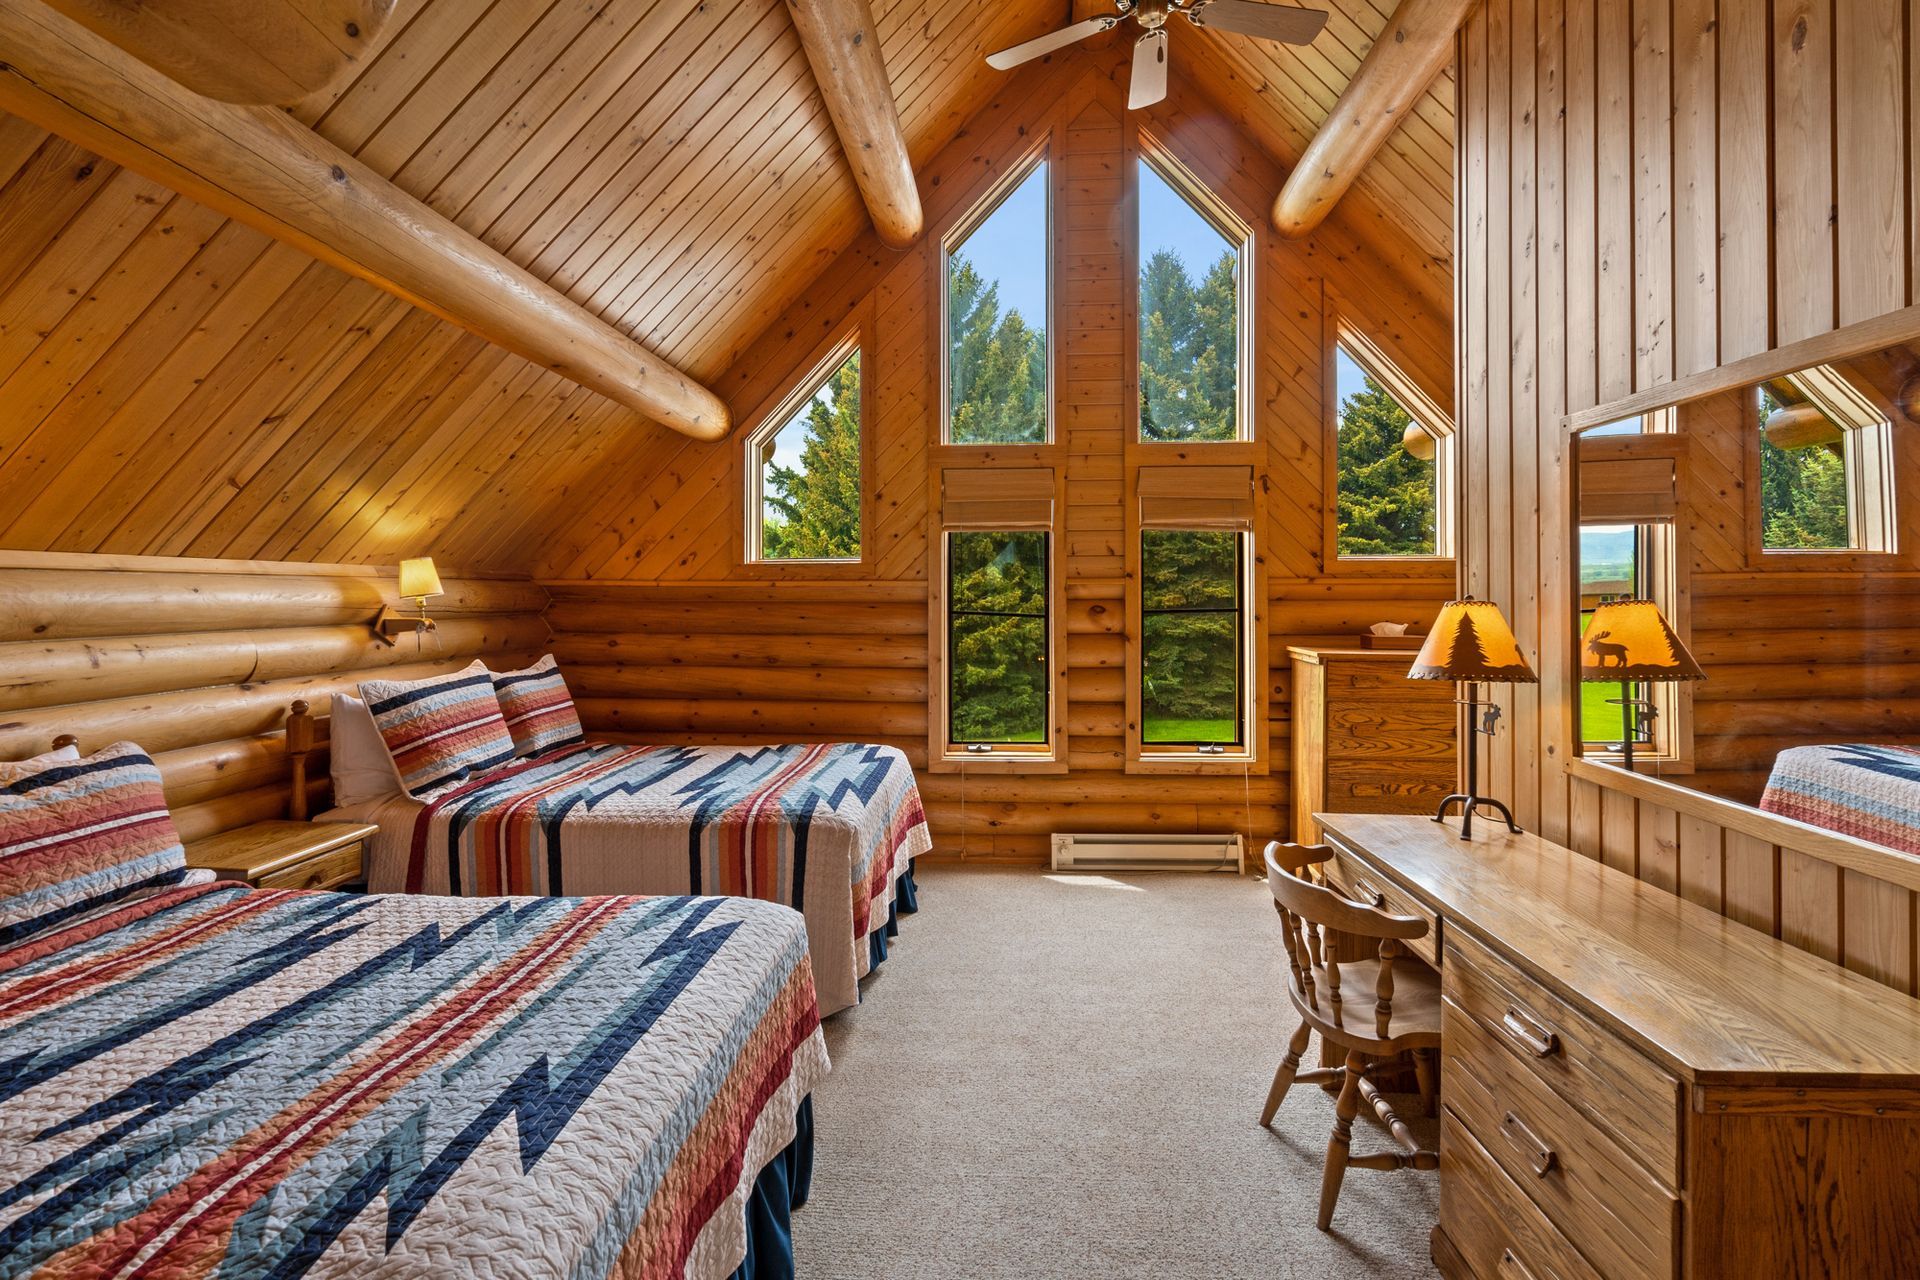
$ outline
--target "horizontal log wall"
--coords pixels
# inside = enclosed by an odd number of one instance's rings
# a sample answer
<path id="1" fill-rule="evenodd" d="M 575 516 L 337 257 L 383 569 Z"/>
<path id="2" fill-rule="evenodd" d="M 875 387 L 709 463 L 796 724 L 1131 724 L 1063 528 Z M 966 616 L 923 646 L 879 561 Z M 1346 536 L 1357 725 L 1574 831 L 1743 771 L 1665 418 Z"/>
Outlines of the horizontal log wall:
<path id="1" fill-rule="evenodd" d="M 18 759 L 47 749 L 57 735 L 75 734 L 83 751 L 131 739 L 156 757 L 180 833 L 189 840 L 286 814 L 291 780 L 282 727 L 289 703 L 304 698 L 324 718 L 332 696 L 368 678 L 412 678 L 457 669 L 476 658 L 519 666 L 546 650 L 545 592 L 524 581 L 445 577 L 446 593 L 429 604 L 439 628 L 422 641 L 408 635 L 391 647 L 375 638 L 369 625 L 384 604 L 399 604 L 392 575 L 361 568 L 0 553 L 0 759 Z M 314 756 L 317 810 L 327 797 L 323 720 L 322 749 Z"/>
<path id="2" fill-rule="evenodd" d="M 1124 61 L 1110 58 L 1095 74 L 1072 61 L 1051 77 L 1014 79 L 1001 99 L 923 172 L 930 230 L 921 248 L 899 256 L 867 243 L 851 252 L 720 381 L 742 415 L 779 401 L 850 324 L 862 324 L 870 500 L 865 562 L 856 573 L 742 565 L 739 443 L 680 446 L 649 483 L 636 483 L 556 540 L 547 564 L 557 651 L 590 728 L 637 741 L 746 743 L 822 738 L 895 744 L 916 764 L 940 855 L 1032 863 L 1047 857 L 1049 833 L 1088 830 L 1238 831 L 1257 841 L 1289 834 L 1290 643 L 1350 644 L 1375 620 L 1425 623 L 1454 589 L 1451 561 L 1366 566 L 1336 561 L 1327 548 L 1325 462 L 1331 431 L 1323 378 L 1332 297 L 1439 402 L 1451 403 L 1447 322 L 1336 218 L 1303 243 L 1265 232 L 1265 209 L 1282 173 L 1187 84 L 1147 113 L 1124 111 Z M 1255 408 L 1268 520 L 1257 537 L 1269 602 L 1268 772 L 1143 777 L 1124 773 L 1127 603 L 1124 538 L 1131 394 L 1126 333 L 1134 324 L 1131 177 L 1139 127 L 1147 129 L 1259 231 L 1256 241 Z M 1066 506 L 1054 540 L 1064 565 L 1066 774 L 929 773 L 928 653 L 929 506 L 938 491 L 928 447 L 937 437 L 939 238 L 1043 134 L 1054 173 L 1056 442 L 1042 451 L 1065 472 Z"/>

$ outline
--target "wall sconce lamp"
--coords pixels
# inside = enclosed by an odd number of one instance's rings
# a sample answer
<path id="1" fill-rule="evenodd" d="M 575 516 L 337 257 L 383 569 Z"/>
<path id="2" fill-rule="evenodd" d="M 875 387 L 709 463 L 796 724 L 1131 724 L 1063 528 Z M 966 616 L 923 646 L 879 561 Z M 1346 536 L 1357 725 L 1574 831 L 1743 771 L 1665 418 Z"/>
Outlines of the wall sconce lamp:
<path id="1" fill-rule="evenodd" d="M 404 560 L 400 563 L 398 593 L 401 597 L 416 600 L 418 616 L 395 616 L 392 606 L 384 605 L 374 624 L 375 635 L 389 645 L 397 644 L 396 636 L 410 632 L 420 635 L 436 629 L 436 625 L 427 615 L 426 600 L 444 593 L 433 560 L 429 557 Z"/>
<path id="2" fill-rule="evenodd" d="M 1537 679 L 1519 648 L 1511 630 L 1496 603 L 1467 597 L 1444 605 L 1407 676 L 1411 679 L 1442 679 L 1465 683 L 1465 696 L 1457 701 L 1469 709 L 1466 792 L 1445 797 L 1432 820 L 1440 823 L 1457 801 L 1462 807 L 1461 839 L 1469 838 L 1475 812 L 1484 807 L 1499 815 L 1514 834 L 1521 831 L 1505 804 L 1477 793 L 1477 740 L 1480 733 L 1492 737 L 1501 713 L 1497 705 L 1480 701 L 1480 683 L 1535 683 Z"/>
<path id="3" fill-rule="evenodd" d="M 1635 746 L 1644 725 L 1650 734 L 1658 709 L 1651 700 L 1634 697 L 1634 684 L 1702 680 L 1706 676 L 1689 650 L 1672 630 L 1655 603 L 1649 600 L 1629 599 L 1602 603 L 1595 608 L 1587 625 L 1581 656 L 1580 678 L 1584 682 L 1618 682 L 1622 697 L 1608 700 L 1622 706 L 1622 765 L 1632 773 Z"/>

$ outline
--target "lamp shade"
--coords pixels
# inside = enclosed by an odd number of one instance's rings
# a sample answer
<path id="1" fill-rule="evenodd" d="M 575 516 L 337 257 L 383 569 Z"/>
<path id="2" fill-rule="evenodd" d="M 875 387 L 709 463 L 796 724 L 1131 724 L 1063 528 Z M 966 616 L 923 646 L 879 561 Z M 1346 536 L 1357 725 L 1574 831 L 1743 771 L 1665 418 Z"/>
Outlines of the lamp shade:
<path id="1" fill-rule="evenodd" d="M 1408 678 L 1501 683 L 1533 683 L 1537 680 L 1500 610 L 1493 602 L 1468 598 L 1444 604 L 1408 674 Z"/>
<path id="2" fill-rule="evenodd" d="M 1654 601 L 1634 599 L 1599 604 L 1594 610 L 1583 637 L 1580 672 L 1582 681 L 1634 682 L 1699 680 L 1706 677 L 1696 660 L 1669 626 Z"/>
<path id="3" fill-rule="evenodd" d="M 433 561 L 430 557 L 401 560 L 399 572 L 399 595 L 405 598 L 421 598 L 437 596 L 444 592 Z"/>

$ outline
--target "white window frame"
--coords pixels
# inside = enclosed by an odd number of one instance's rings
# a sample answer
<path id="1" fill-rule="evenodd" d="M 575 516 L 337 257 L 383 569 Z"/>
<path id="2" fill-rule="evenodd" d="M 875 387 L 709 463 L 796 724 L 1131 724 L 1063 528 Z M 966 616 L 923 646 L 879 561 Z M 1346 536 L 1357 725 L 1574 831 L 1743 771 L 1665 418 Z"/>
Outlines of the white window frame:
<path id="1" fill-rule="evenodd" d="M 939 397 L 940 445 L 964 448 L 1017 448 L 1047 445 L 1054 443 L 1056 386 L 1055 263 L 1056 255 L 1054 194 L 1055 176 L 1050 163 L 1049 139 L 1043 139 L 1005 173 L 941 239 L 937 283 L 938 303 Z M 1039 441 L 956 441 L 952 439 L 950 293 L 949 279 L 952 255 L 1043 165 L 1048 166 L 1045 178 L 1045 213 L 1042 231 L 1046 265 L 1044 331 L 1045 388 L 1043 434 Z"/>
<path id="2" fill-rule="evenodd" d="M 1142 128 L 1139 135 L 1138 163 L 1151 169 L 1237 251 L 1236 294 L 1235 435 L 1223 441 L 1148 441 L 1141 435 L 1139 327 L 1140 323 L 1139 200 L 1135 200 L 1133 300 L 1133 422 L 1130 429 L 1132 442 L 1151 447 L 1206 447 L 1250 442 L 1255 439 L 1253 383 L 1254 348 L 1257 301 L 1255 262 L 1257 255 L 1255 231 L 1167 147 Z"/>
<path id="3" fill-rule="evenodd" d="M 848 557 L 769 557 L 764 554 L 763 538 L 766 485 L 767 451 L 776 437 L 826 385 L 851 357 L 862 352 L 861 335 L 856 329 L 833 346 L 758 425 L 744 437 L 743 469 L 746 491 L 744 507 L 744 559 L 748 564 L 780 566 L 838 566 L 862 564 L 866 557 L 869 535 L 867 501 L 869 370 L 864 358 L 861 365 L 858 416 L 860 431 L 860 554 Z"/>
<path id="4" fill-rule="evenodd" d="M 1781 378 L 1792 385 L 1842 431 L 1842 455 L 1847 495 L 1847 547 L 1770 547 L 1765 544 L 1765 509 L 1760 507 L 1758 524 L 1761 554 L 1787 556 L 1893 553 L 1897 548 L 1896 491 L 1891 421 L 1888 415 L 1832 365 L 1815 365 Z M 1752 420 L 1758 419 L 1758 398 L 1763 388 L 1756 386 L 1750 390 Z"/>
<path id="5" fill-rule="evenodd" d="M 1332 487 L 1329 508 L 1333 557 L 1337 563 L 1366 564 L 1452 560 L 1456 553 L 1458 533 L 1458 453 L 1455 423 L 1370 337 L 1343 319 L 1336 320 L 1327 355 L 1328 367 L 1326 382 L 1330 407 L 1328 455 Z M 1434 550 L 1431 554 L 1348 555 L 1340 552 L 1338 537 L 1338 505 L 1340 477 L 1338 446 L 1341 406 L 1337 391 L 1338 354 L 1343 352 L 1386 389 L 1419 428 L 1435 441 L 1435 480 L 1436 490 Z"/>

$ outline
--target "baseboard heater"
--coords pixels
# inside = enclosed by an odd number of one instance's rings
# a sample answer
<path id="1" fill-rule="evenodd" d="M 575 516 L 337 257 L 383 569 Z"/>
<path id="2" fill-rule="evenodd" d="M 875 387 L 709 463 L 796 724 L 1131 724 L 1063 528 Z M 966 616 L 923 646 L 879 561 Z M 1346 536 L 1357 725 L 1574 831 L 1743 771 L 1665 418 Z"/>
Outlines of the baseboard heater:
<path id="1" fill-rule="evenodd" d="M 1237 873 L 1242 867 L 1243 838 L 1239 833 L 1185 834 L 1054 833 L 1051 840 L 1051 867 L 1061 871 L 1172 871 L 1225 870 Z"/>

